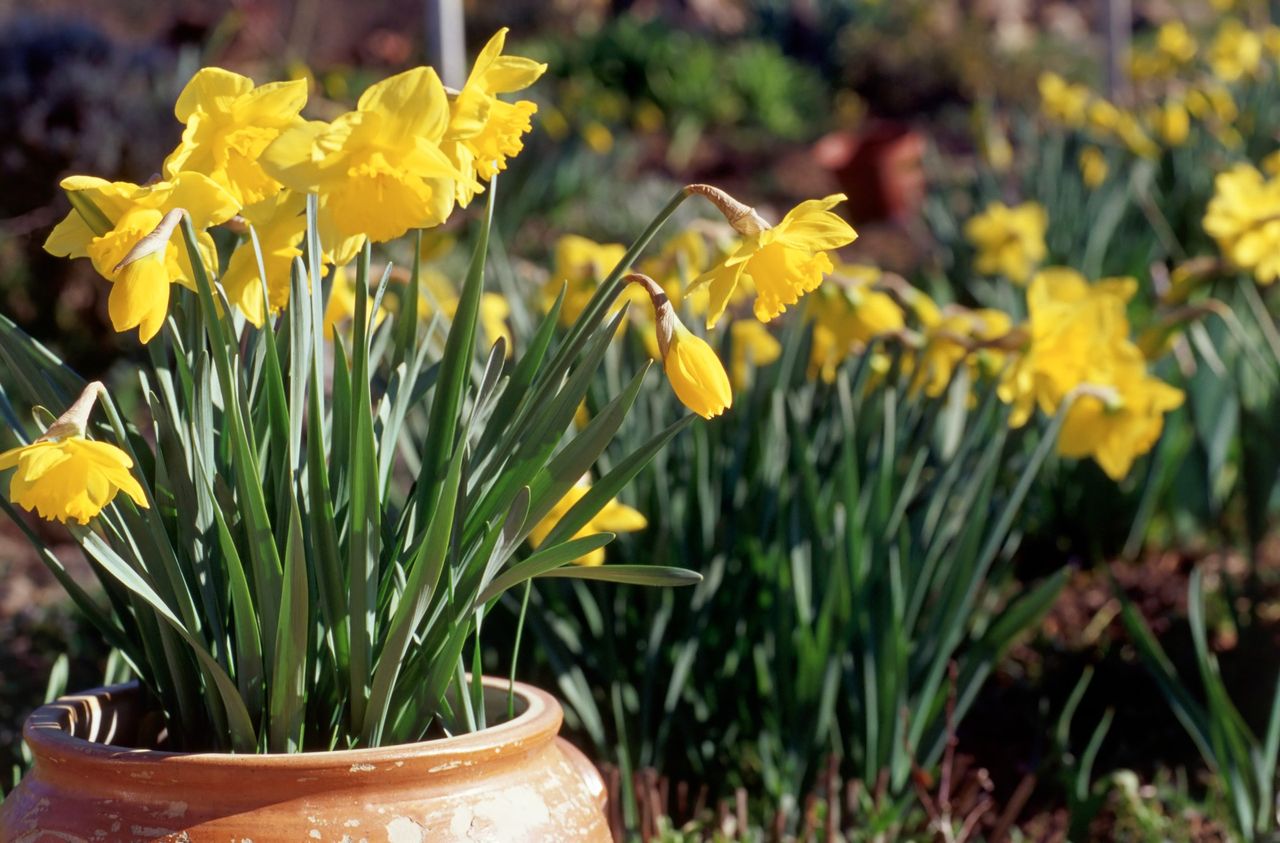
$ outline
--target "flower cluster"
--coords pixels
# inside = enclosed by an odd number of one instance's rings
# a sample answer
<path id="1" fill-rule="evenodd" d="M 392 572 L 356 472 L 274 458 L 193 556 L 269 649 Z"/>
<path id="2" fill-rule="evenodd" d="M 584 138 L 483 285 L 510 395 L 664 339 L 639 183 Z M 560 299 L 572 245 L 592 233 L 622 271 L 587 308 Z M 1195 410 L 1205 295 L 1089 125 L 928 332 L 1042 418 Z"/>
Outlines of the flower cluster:
<path id="1" fill-rule="evenodd" d="M 193 287 L 192 270 L 175 223 L 158 228 L 168 212 L 182 211 L 198 232 L 207 270 L 216 269 L 216 253 L 207 228 L 232 221 L 243 236 L 220 280 L 228 298 L 255 326 L 287 305 L 291 262 L 301 254 L 306 193 L 319 196 L 318 225 L 326 261 L 340 267 L 352 260 L 366 239 L 383 243 L 414 229 L 432 228 L 446 221 L 455 206 L 465 207 L 520 148 L 536 106 L 524 100 L 509 104 L 498 96 L 523 89 L 540 77 L 546 66 L 528 59 L 501 55 L 507 30 L 499 31 L 484 48 L 462 90 L 450 96 L 432 68 L 418 67 L 373 84 L 360 98 L 355 109 L 328 122 L 303 119 L 308 84 L 303 80 L 256 85 L 247 77 L 219 68 L 202 68 L 185 87 L 175 104 L 175 116 L 185 126 L 180 145 L 165 159 L 162 180 L 142 186 L 74 175 L 61 183 L 74 208 L 50 235 L 44 247 L 54 255 L 91 258 L 97 271 L 113 284 L 108 309 L 116 331 L 138 329 L 140 342 L 149 342 L 162 328 L 168 309 L 170 283 Z M 145 253 L 134 250 L 145 235 L 163 232 Z"/>

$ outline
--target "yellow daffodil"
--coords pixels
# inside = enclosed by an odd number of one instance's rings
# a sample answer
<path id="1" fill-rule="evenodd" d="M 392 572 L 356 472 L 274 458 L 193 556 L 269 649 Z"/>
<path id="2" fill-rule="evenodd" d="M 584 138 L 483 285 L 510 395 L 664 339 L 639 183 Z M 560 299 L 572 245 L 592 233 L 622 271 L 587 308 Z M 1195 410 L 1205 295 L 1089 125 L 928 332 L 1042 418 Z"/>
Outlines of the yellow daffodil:
<path id="1" fill-rule="evenodd" d="M 113 283 L 108 303 L 113 327 L 119 332 L 139 328 L 139 340 L 146 344 L 159 330 L 167 313 L 170 282 L 194 288 L 194 272 L 175 217 L 171 217 L 163 243 L 156 243 L 157 250 L 125 265 L 125 261 L 144 238 L 156 231 L 171 211 L 184 210 L 196 227 L 202 259 L 208 267 L 216 266 L 216 249 L 205 228 L 232 218 L 238 208 L 233 197 L 206 175 L 183 171 L 170 180 L 144 186 L 83 176 L 67 177 L 60 185 L 70 194 L 77 194 L 77 201 L 88 202 L 100 216 L 93 219 L 96 229 L 74 208 L 51 232 L 43 247 L 54 256 L 89 257 L 98 273 Z"/>
<path id="2" fill-rule="evenodd" d="M 459 171 L 439 146 L 450 121 L 450 106 L 443 86 L 432 68 L 418 67 L 373 84 L 360 98 L 355 111 L 341 115 L 331 123 L 310 122 L 287 129 L 265 149 L 261 159 L 267 173 L 297 193 L 319 193 L 321 200 L 317 223 L 323 248 L 340 264 L 357 250 L 364 236 L 377 243 L 392 240 L 412 229 L 429 228 L 443 223 L 454 207 Z"/>
<path id="3" fill-rule="evenodd" d="M 110 503 L 121 490 L 140 507 L 148 508 L 145 492 L 132 473 L 133 461 L 123 450 L 108 443 L 85 439 L 84 432 L 94 402 L 103 389 L 100 383 L 92 382 L 74 404 L 36 441 L 0 453 L 0 470 L 17 469 L 10 480 L 9 497 L 12 502 L 48 520 L 85 524 Z"/>
<path id="4" fill-rule="evenodd" d="M 1016 362 L 1007 370 L 999 388 L 1000 399 L 1015 406 L 1009 423 L 1016 428 L 1025 424 L 1037 404 L 1045 414 L 1054 414 L 1065 396 L 1094 375 L 1097 360 L 1111 358 L 1128 340 L 1129 327 L 1125 310 L 1137 287 L 1136 280 L 1129 278 L 1105 279 L 1092 285 L 1077 271 L 1064 267 L 1050 267 L 1038 273 L 1027 287 L 1027 345 Z"/>
<path id="5" fill-rule="evenodd" d="M 640 272 L 654 278 L 668 296 L 674 306 L 696 314 L 705 313 L 707 302 L 705 288 L 700 288 L 686 292 L 686 287 L 709 267 L 711 258 L 705 238 L 699 231 L 686 230 L 671 238 L 656 255 L 639 263 L 638 268 Z"/>
<path id="6" fill-rule="evenodd" d="M 1094 190 L 1106 180 L 1109 170 L 1105 154 L 1097 146 L 1086 146 L 1079 154 L 1078 163 L 1082 179 L 1086 187 Z"/>
<path id="7" fill-rule="evenodd" d="M 1097 372 L 1103 382 L 1098 385 L 1090 383 L 1080 387 L 1066 414 L 1057 444 L 1058 453 L 1069 458 L 1092 457 L 1109 477 L 1118 481 L 1127 476 L 1136 458 L 1150 450 L 1158 440 L 1163 426 L 1163 415 L 1181 406 L 1184 396 L 1182 392 L 1146 372 L 1146 360 L 1135 346 L 1126 343 Z"/>
<path id="8" fill-rule="evenodd" d="M 577 539 L 605 532 L 613 533 L 632 532 L 644 529 L 647 525 L 646 517 L 637 510 L 619 502 L 615 498 L 608 503 L 569 539 Z M 583 479 L 570 488 L 548 513 L 529 533 L 529 540 L 533 547 L 539 547 L 556 525 L 590 489 L 590 484 Z M 598 548 L 572 562 L 585 566 L 599 566 L 605 563 L 605 548 Z"/>
<path id="9" fill-rule="evenodd" d="M 1187 141 L 1190 131 L 1190 115 L 1184 102 L 1180 99 L 1172 98 L 1167 100 L 1160 106 L 1155 106 L 1150 121 L 1154 128 L 1155 133 L 1167 147 L 1179 147 Z"/>
<path id="10" fill-rule="evenodd" d="M 1198 120 L 1214 120 L 1223 125 L 1232 124 L 1239 115 L 1239 109 L 1229 89 L 1219 83 L 1210 82 L 1189 89 L 1186 96 L 1186 103 L 1189 113 Z"/>
<path id="11" fill-rule="evenodd" d="M 971 310 L 951 305 L 942 315 L 941 320 L 925 328 L 923 345 L 913 380 L 913 388 L 922 388 L 927 396 L 937 397 L 946 390 L 958 365 L 967 360 L 976 373 L 991 374 L 1002 370 L 1005 357 L 1002 351 L 986 347 L 989 342 L 1005 337 L 1012 330 L 1012 322 L 1008 314 L 994 309 Z"/>
<path id="12" fill-rule="evenodd" d="M 659 351 L 668 380 L 677 397 L 688 408 L 702 417 L 709 419 L 720 415 L 732 405 L 732 391 L 730 381 L 723 365 L 709 344 L 689 331 L 680 321 L 666 295 L 654 280 L 642 274 L 630 274 L 624 280 L 637 285 L 647 293 L 652 303 Z"/>
<path id="13" fill-rule="evenodd" d="M 1228 18 L 1223 22 L 1209 47 L 1207 59 L 1214 76 L 1226 83 L 1234 83 L 1247 76 L 1255 76 L 1262 65 L 1264 44 L 1261 37 L 1237 18 Z"/>
<path id="14" fill-rule="evenodd" d="M 285 129 L 302 122 L 299 115 L 308 98 L 306 80 L 273 83 L 255 87 L 252 79 L 215 67 L 200 69 L 181 92 L 175 106 L 175 115 L 185 126 L 181 144 L 164 162 L 164 174 L 171 179 L 184 170 L 206 174 L 230 193 L 242 208 L 262 201 L 279 191 L 281 184 L 264 171 L 259 161 L 262 152 Z"/>
<path id="15" fill-rule="evenodd" d="M 1215 180 L 1215 193 L 1207 208 L 1203 223 L 1206 232 L 1216 240 L 1223 255 L 1235 265 L 1252 272 L 1258 283 L 1270 284 L 1280 277 L 1280 177 L 1267 178 L 1251 165 L 1242 163 L 1225 172 L 1218 174 Z"/>
<path id="16" fill-rule="evenodd" d="M 262 267 L 265 271 L 266 299 L 272 314 L 287 306 L 290 293 L 293 260 L 302 255 L 300 244 L 305 234 L 305 197 L 290 191 L 280 191 L 275 195 L 243 210 L 243 216 L 255 229 L 261 253 Z M 248 235 L 232 254 L 222 279 L 223 286 L 231 303 L 238 306 L 250 323 L 260 327 L 264 321 L 264 281 L 252 240 Z"/>
<path id="17" fill-rule="evenodd" d="M 857 236 L 851 225 L 830 210 L 846 198 L 842 193 L 819 200 L 808 200 L 795 207 L 775 226 L 771 226 L 754 211 L 715 188 L 694 184 L 685 190 L 709 198 L 743 238 L 722 262 L 695 279 L 693 287 L 707 284 L 710 298 L 707 319 L 708 329 L 717 323 L 744 277 L 749 278 L 756 291 L 754 314 L 759 321 L 768 322 L 783 312 L 804 294 L 816 289 L 834 266 L 827 252 L 852 243 Z"/>
<path id="18" fill-rule="evenodd" d="M 509 103 L 498 98 L 499 94 L 513 93 L 529 87 L 546 71 L 546 65 L 526 58 L 501 55 L 508 30 L 504 27 L 494 35 L 481 51 L 462 89 L 452 103 L 445 147 L 461 174 L 457 182 L 457 200 L 464 208 L 479 189 L 478 180 L 487 180 L 506 168 L 508 159 L 518 154 L 523 148 L 522 136 L 531 130 L 531 117 L 538 110 L 535 103 L 525 100 Z"/>
<path id="19" fill-rule="evenodd" d="M 749 386 L 752 372 L 774 362 L 781 354 L 782 346 L 765 325 L 754 319 L 743 319 L 734 321 L 730 327 L 731 359 L 730 371 L 732 388 L 738 390 L 745 389 Z"/>
<path id="20" fill-rule="evenodd" d="M 1048 224 L 1048 217 L 1043 207 L 1034 201 L 1011 207 L 994 201 L 980 214 L 970 219 L 965 226 L 965 235 L 977 251 L 974 265 L 979 272 L 991 275 L 1001 275 L 1016 283 L 1025 283 L 1038 264 L 1045 258 L 1047 251 L 1044 239 Z"/>
<path id="21" fill-rule="evenodd" d="M 626 247 L 620 244 L 602 244 L 577 235 L 564 235 L 557 241 L 554 253 L 554 268 L 548 284 L 544 288 L 544 304 L 549 308 L 559 294 L 562 285 L 568 284 L 560 313 L 560 322 L 565 325 L 572 324 L 581 314 L 601 281 L 616 268 L 626 253 Z"/>
<path id="22" fill-rule="evenodd" d="M 1085 86 L 1068 82 L 1056 73 L 1046 72 L 1038 77 L 1038 88 L 1041 100 L 1041 108 L 1045 116 L 1070 128 L 1079 128 L 1084 126 L 1091 94 Z"/>
<path id="23" fill-rule="evenodd" d="M 1187 64 L 1194 59 L 1198 49 L 1197 43 L 1183 22 L 1179 20 L 1174 20 L 1162 24 L 1157 31 L 1155 41 L 1157 50 L 1163 55 L 1175 63 L 1181 65 Z"/>
<path id="24" fill-rule="evenodd" d="M 1133 154 L 1143 158 L 1154 159 L 1159 157 L 1160 148 L 1149 136 L 1138 119 L 1132 112 L 1122 111 L 1115 130 L 1117 136 Z"/>
<path id="25" fill-rule="evenodd" d="M 852 354 L 860 353 L 872 339 L 905 328 L 903 308 L 888 294 L 873 287 L 881 278 L 881 271 L 873 266 L 837 263 L 830 282 L 818 291 L 809 311 L 813 324 L 813 340 L 809 368 L 809 377 L 820 377 L 827 382 L 834 381 L 839 365 Z"/>

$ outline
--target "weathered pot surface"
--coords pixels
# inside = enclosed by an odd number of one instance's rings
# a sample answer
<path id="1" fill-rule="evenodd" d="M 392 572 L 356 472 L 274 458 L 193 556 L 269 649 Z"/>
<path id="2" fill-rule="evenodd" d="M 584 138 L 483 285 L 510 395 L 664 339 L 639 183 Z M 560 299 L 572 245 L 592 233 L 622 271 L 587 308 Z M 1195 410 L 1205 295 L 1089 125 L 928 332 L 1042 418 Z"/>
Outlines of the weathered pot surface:
<path id="1" fill-rule="evenodd" d="M 558 736 L 563 712 L 554 698 L 537 688 L 516 683 L 517 717 L 474 734 L 383 748 L 282 755 L 176 753 L 128 747 L 148 744 L 143 694 L 134 683 L 65 696 L 35 711 L 25 723 L 24 736 L 34 755 L 35 766 L 0 807 L 0 842 L 19 843 L 82 841 L 170 841 L 174 843 L 304 843 L 308 841 L 414 843 L 433 841 L 611 841 L 604 810 L 605 790 L 600 775 L 586 757 Z M 507 680 L 485 678 L 486 698 L 505 706 Z"/>

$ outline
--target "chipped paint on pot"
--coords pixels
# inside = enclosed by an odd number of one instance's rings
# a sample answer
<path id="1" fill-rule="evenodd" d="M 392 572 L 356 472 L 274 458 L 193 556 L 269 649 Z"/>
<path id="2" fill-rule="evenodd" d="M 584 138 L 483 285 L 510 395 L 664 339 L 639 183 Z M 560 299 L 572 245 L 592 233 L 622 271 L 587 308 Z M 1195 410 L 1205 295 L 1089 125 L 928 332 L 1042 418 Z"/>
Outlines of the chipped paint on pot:
<path id="1" fill-rule="evenodd" d="M 23 731 L 36 763 L 17 789 L 0 806 L 0 841 L 150 841 L 166 843 L 331 841 L 335 843 L 426 843 L 430 841 L 586 841 L 600 843 L 611 840 L 604 812 L 605 789 L 598 771 L 579 751 L 557 736 L 563 716 L 559 704 L 545 692 L 517 682 L 517 716 L 512 720 L 473 734 L 386 748 L 279 755 L 176 753 L 130 747 L 153 745 L 141 730 L 157 721 L 143 710 L 144 697 L 135 683 L 66 696 L 35 711 Z M 485 678 L 486 697 L 505 705 L 507 680 Z"/>

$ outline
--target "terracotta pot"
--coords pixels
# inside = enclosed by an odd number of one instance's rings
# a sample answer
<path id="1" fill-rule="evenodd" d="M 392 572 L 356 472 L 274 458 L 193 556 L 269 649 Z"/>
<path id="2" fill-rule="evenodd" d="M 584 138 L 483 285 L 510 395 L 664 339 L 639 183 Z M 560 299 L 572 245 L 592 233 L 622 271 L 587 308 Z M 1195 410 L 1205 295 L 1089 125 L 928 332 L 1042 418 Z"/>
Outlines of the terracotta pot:
<path id="1" fill-rule="evenodd" d="M 128 747 L 154 745 L 158 718 L 143 710 L 144 696 L 134 683 L 64 697 L 35 711 L 26 722 L 23 734 L 34 755 L 35 766 L 0 807 L 0 842 L 41 843 L 45 841 L 169 841 L 173 843 L 305 843 L 309 841 L 411 843 L 431 841 L 611 841 L 604 810 L 606 796 L 601 776 L 588 759 L 558 736 L 563 711 L 553 697 L 539 689 L 516 683 L 518 715 L 512 720 L 474 734 L 386 748 L 280 755 L 189 754 Z M 507 681 L 485 678 L 486 700 L 497 711 L 505 711 Z"/>
<path id="2" fill-rule="evenodd" d="M 838 131 L 824 137 L 815 144 L 813 154 L 819 164 L 834 173 L 849 198 L 846 207 L 854 223 L 867 223 L 883 221 L 906 222 L 917 214 L 927 191 L 927 183 L 923 165 L 925 142 L 923 136 L 905 124 L 887 121 L 876 121 L 860 132 Z"/>

